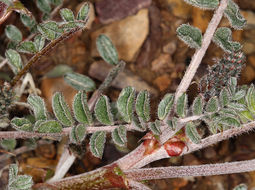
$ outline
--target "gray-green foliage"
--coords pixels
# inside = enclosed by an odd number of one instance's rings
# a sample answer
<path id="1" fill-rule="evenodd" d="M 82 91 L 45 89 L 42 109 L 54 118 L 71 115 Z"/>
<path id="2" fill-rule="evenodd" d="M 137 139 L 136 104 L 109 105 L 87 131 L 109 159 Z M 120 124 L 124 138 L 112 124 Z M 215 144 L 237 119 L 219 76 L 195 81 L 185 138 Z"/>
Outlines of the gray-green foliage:
<path id="1" fill-rule="evenodd" d="M 228 5 L 224 13 L 225 13 L 225 15 L 228 19 L 230 21 L 231 25 L 234 29 L 240 30 L 241 29 L 246 25 L 246 21 L 244 17 L 241 14 L 239 10 L 239 8 L 237 4 L 233 1 L 232 0 L 228 0 Z"/>
<path id="2" fill-rule="evenodd" d="M 40 97 L 36 95 L 29 95 L 28 99 L 27 97 L 27 102 L 31 107 L 32 109 L 36 120 L 46 120 L 47 118 L 47 112 L 44 100 Z"/>
<path id="3" fill-rule="evenodd" d="M 201 31 L 197 28 L 189 25 L 190 24 L 183 24 L 177 28 L 176 33 L 177 31 L 177 36 L 184 42 L 189 46 L 192 48 L 196 48 L 197 49 L 201 47 L 202 41 L 202 35 Z"/>
<path id="4" fill-rule="evenodd" d="M 96 157 L 102 158 L 106 139 L 106 132 L 102 131 L 98 131 L 98 132 L 93 133 L 90 139 L 90 150 L 92 154 Z"/>
<path id="5" fill-rule="evenodd" d="M 184 117 L 186 116 L 187 112 L 187 95 L 184 93 L 178 98 L 176 108 L 176 112 L 178 116 L 183 118 Z"/>
<path id="6" fill-rule="evenodd" d="M 236 42 L 232 41 L 232 33 L 230 29 L 226 27 L 222 27 L 217 29 L 214 35 L 213 41 L 218 45 L 225 51 L 227 52 L 231 52 L 233 51 L 235 52 L 241 49 L 242 46 L 241 45 L 239 42 Z"/>
<path id="7" fill-rule="evenodd" d="M 94 81 L 90 78 L 87 76 L 78 73 L 70 72 L 72 73 L 67 73 L 64 77 L 65 82 L 77 90 L 83 90 L 89 92 L 95 90 L 96 86 Z"/>
<path id="8" fill-rule="evenodd" d="M 114 129 L 114 130 L 111 134 L 113 140 L 116 145 L 121 146 L 125 146 L 127 142 L 127 132 L 126 127 L 121 125 L 122 126 L 118 126 L 120 127 Z"/>
<path id="9" fill-rule="evenodd" d="M 158 117 L 160 120 L 164 120 L 169 114 L 169 113 L 171 110 L 173 106 L 174 100 L 174 98 L 173 94 L 168 94 L 170 93 L 166 94 L 160 102 L 158 106 Z"/>
<path id="10" fill-rule="evenodd" d="M 113 65 L 117 65 L 119 60 L 117 51 L 115 47 L 109 38 L 105 35 L 102 34 L 98 36 L 96 42 L 97 49 L 101 57 L 108 63 Z"/>
<path id="11" fill-rule="evenodd" d="M 111 112 L 111 109 L 108 97 L 104 95 L 100 97 L 97 102 L 95 106 L 95 115 L 96 117 L 99 122 L 105 125 L 113 125 L 113 116 Z"/>
<path id="12" fill-rule="evenodd" d="M 32 188 L 33 182 L 32 177 L 27 175 L 18 175 L 18 168 L 17 164 L 11 164 L 9 167 L 9 177 L 8 186 L 8 190 L 28 190 Z"/>
<path id="13" fill-rule="evenodd" d="M 86 126 L 84 124 L 80 124 L 76 126 L 72 128 L 72 129 L 69 136 L 70 136 L 70 140 L 72 143 L 79 144 L 85 139 L 86 135 Z"/>
<path id="14" fill-rule="evenodd" d="M 194 122 L 190 122 L 186 124 L 185 129 L 185 133 L 186 135 L 192 142 L 197 144 L 200 143 L 201 138 L 199 134 L 196 129 L 196 126 L 192 123 Z"/>
<path id="15" fill-rule="evenodd" d="M 61 93 L 57 92 L 58 93 L 55 93 L 52 99 L 52 105 L 53 111 L 56 117 L 62 124 L 62 125 L 67 126 L 71 126 L 74 122 L 71 112 L 67 104 L 64 99 L 63 95 Z"/>
<path id="16" fill-rule="evenodd" d="M 16 26 L 12 25 L 7 25 L 5 29 L 5 33 L 7 37 L 11 40 L 16 42 L 20 42 L 22 39 L 22 34 L 21 32 Z"/>
<path id="17" fill-rule="evenodd" d="M 248 190 L 248 188 L 246 184 L 240 184 L 236 186 L 233 190 Z"/>
<path id="18" fill-rule="evenodd" d="M 22 62 L 21 56 L 20 56 L 18 52 L 12 49 L 8 49 L 5 53 L 5 55 L 11 68 L 15 74 L 19 72 L 22 68 L 23 67 Z"/>
<path id="19" fill-rule="evenodd" d="M 144 90 L 146 91 L 140 91 L 137 97 L 135 106 L 136 112 L 139 118 L 139 120 L 143 121 L 144 122 L 148 122 L 150 119 L 150 99 L 148 91 Z"/>
<path id="20" fill-rule="evenodd" d="M 205 9 L 213 9 L 217 8 L 218 4 L 219 4 L 219 0 L 184 0 L 186 3 L 187 1 L 187 3 L 200 8 Z"/>
<path id="21" fill-rule="evenodd" d="M 2 140 L 1 140 L 0 144 L 2 148 L 3 148 L 8 151 L 11 151 L 15 149 L 13 148 L 15 148 L 17 143 L 16 140 L 17 139 L 4 139 Z"/>
<path id="22" fill-rule="evenodd" d="M 88 106 L 87 101 L 87 96 L 85 92 L 83 91 L 79 91 L 75 96 L 73 103 L 73 110 L 75 118 L 78 122 L 85 124 L 91 125 L 93 122 L 92 114 L 91 113 Z"/>
<path id="23" fill-rule="evenodd" d="M 120 94 L 117 101 L 117 107 L 119 112 L 123 118 L 123 120 L 129 123 L 132 121 L 133 117 L 134 104 L 135 96 L 135 89 L 132 87 L 127 87 L 123 89 Z"/>
<path id="24" fill-rule="evenodd" d="M 80 9 L 76 19 L 71 10 L 65 8 L 60 10 L 60 14 L 65 22 L 56 22 L 51 20 L 41 23 L 37 24 L 33 15 L 18 1 L 20 9 L 16 8 L 13 9 L 20 13 L 20 18 L 22 22 L 25 26 L 29 28 L 30 32 L 35 33 L 34 41 L 23 41 L 22 43 L 23 37 L 21 31 L 17 27 L 13 25 L 7 25 L 5 29 L 5 34 L 10 40 L 7 50 L 5 55 L 11 68 L 16 75 L 21 69 L 23 67 L 21 57 L 17 51 L 24 53 L 35 54 L 42 50 L 46 44 L 45 39 L 51 41 L 56 39 L 60 37 L 66 32 L 74 28 L 78 28 L 82 29 L 85 25 L 88 18 L 88 13 L 90 9 L 89 3 L 85 3 Z M 56 6 L 62 3 L 62 0 L 37 0 L 36 3 L 38 8 L 44 13 L 43 17 L 48 18 L 50 13 L 52 9 L 52 5 Z"/>
<path id="25" fill-rule="evenodd" d="M 12 119 L 11 122 L 12 127 L 16 129 L 16 130 L 25 131 L 29 131 L 27 132 L 33 131 L 33 126 L 32 124 L 28 119 L 24 118 L 18 118 L 16 117 Z"/>

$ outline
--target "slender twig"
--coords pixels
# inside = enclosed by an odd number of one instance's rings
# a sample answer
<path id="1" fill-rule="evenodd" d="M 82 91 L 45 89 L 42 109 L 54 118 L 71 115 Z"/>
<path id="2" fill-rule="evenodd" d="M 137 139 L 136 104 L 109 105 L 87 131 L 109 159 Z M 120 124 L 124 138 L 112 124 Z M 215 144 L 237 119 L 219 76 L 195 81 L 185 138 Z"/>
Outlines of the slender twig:
<path id="1" fill-rule="evenodd" d="M 105 78 L 103 82 L 99 87 L 93 94 L 89 101 L 88 102 L 88 106 L 90 110 L 93 110 L 94 107 L 96 102 L 100 96 L 111 84 L 116 78 L 120 72 L 122 72 L 124 68 L 126 63 L 124 61 L 120 61 L 108 74 L 106 78 Z M 64 177 L 64 176 L 68 171 L 71 166 L 75 160 L 75 155 L 74 155 L 66 148 L 65 148 L 61 156 L 60 161 L 57 166 L 56 169 L 55 175 L 48 181 L 51 182 L 52 182 L 60 179 Z M 113 127 L 112 126 L 108 127 L 104 127 L 100 128 L 100 130 L 102 129 L 105 131 L 111 131 L 115 129 L 117 127 Z M 126 125 L 128 130 L 132 130 L 133 129 L 132 125 Z M 95 130 L 92 132 L 96 132 L 98 129 L 98 127 L 92 127 L 91 130 Z"/>
<path id="2" fill-rule="evenodd" d="M 64 128 L 62 132 L 60 133 L 42 133 L 34 132 L 16 131 L 0 131 L 0 139 L 12 139 L 10 138 L 21 139 L 32 138 L 47 137 L 58 138 L 60 137 L 69 135 L 70 131 L 71 131 L 72 127 L 67 127 L 69 128 Z M 112 131 L 120 126 L 116 125 L 113 125 L 111 126 L 106 126 L 88 127 L 86 129 L 87 133 L 94 133 L 98 131 L 112 132 Z M 128 124 L 122 126 L 125 126 L 127 130 L 132 131 L 130 130 L 134 130 L 134 128 L 132 125 Z"/>
<path id="3" fill-rule="evenodd" d="M 228 0 L 221 0 L 220 4 L 218 8 L 212 18 L 203 37 L 202 44 L 201 48 L 197 50 L 192 58 L 191 62 L 181 82 L 176 91 L 175 96 L 175 102 L 177 101 L 178 97 L 187 90 L 204 56 L 206 51 L 208 48 L 210 44 L 214 34 L 223 16 L 223 15 L 228 3 Z"/>
<path id="4" fill-rule="evenodd" d="M 128 178 L 139 181 L 144 180 L 160 179 L 169 178 L 177 178 L 189 176 L 191 177 L 202 176 L 209 176 L 216 175 L 229 174 L 247 172 L 254 171 L 255 169 L 255 159 L 251 160 L 241 161 L 226 163 L 214 164 L 210 164 L 191 166 L 180 166 L 160 167 L 154 168 L 136 169 L 128 170 L 124 172 Z"/>
<path id="5" fill-rule="evenodd" d="M 236 128 L 234 128 L 212 135 L 201 140 L 201 143 L 197 144 L 191 142 L 187 142 L 186 144 L 187 148 L 183 151 L 182 155 L 184 155 L 204 148 L 235 136 L 254 130 L 255 126 L 255 121 L 245 124 L 240 127 Z M 144 156 L 145 157 L 131 167 L 134 168 L 140 168 L 148 164 L 157 160 L 165 158 L 169 158 L 169 156 L 166 152 L 163 146 L 160 149 L 156 150 L 153 154 Z"/>
<path id="6" fill-rule="evenodd" d="M 14 78 L 11 82 L 11 85 L 14 86 L 17 84 L 17 83 L 21 78 L 29 69 L 32 65 L 38 61 L 39 61 L 40 58 L 45 55 L 56 46 L 58 45 L 65 40 L 69 38 L 79 31 L 83 29 L 84 28 L 76 27 L 72 29 L 71 30 L 64 33 L 58 38 L 52 41 L 48 44 L 39 52 L 34 55 L 28 62 L 24 67 Z"/>
<path id="7" fill-rule="evenodd" d="M 54 8 L 54 9 L 51 13 L 49 19 L 47 21 L 51 20 L 58 12 L 59 10 L 63 5 L 63 2 L 62 4 Z M 32 39 L 36 34 L 34 33 L 30 34 L 24 41 L 28 41 Z M 0 69 L 6 64 L 8 63 L 8 60 L 5 58 L 0 64 Z M 2 18 L 0 21 L 0 26 L 1 24 L 1 22 Z M 11 13 L 10 11 L 8 14 Z"/>
<path id="8" fill-rule="evenodd" d="M 138 170 L 133 168 L 139 168 L 144 166 L 154 161 L 165 158 L 169 158 L 169 157 L 163 147 L 157 150 L 150 155 L 144 156 L 145 147 L 142 144 L 133 151 L 124 157 L 113 163 L 118 165 L 124 172 L 125 174 L 133 180 L 154 179 L 158 179 L 157 176 L 160 175 L 159 179 L 160 178 L 180 177 L 189 176 L 196 176 L 211 175 L 233 173 L 250 171 L 255 170 L 255 160 L 239 162 L 227 163 L 224 167 L 224 164 L 219 164 L 208 167 L 210 165 L 202 166 L 198 166 L 198 169 L 194 166 L 168 167 L 166 173 L 161 169 L 156 168 L 155 172 L 152 167 L 148 169 L 148 174 L 146 176 L 147 170 Z M 182 155 L 190 153 L 199 149 L 204 148 L 211 145 L 221 141 L 232 137 L 249 131 L 255 129 L 255 121 L 243 125 L 242 127 L 230 129 L 218 134 L 213 135 L 202 140 L 200 144 L 197 145 L 193 143 L 187 143 L 188 148 L 184 151 Z M 63 187 L 63 189 L 67 189 L 69 183 L 74 184 L 79 184 L 83 182 L 83 178 L 88 178 L 93 172 L 96 176 L 96 173 L 100 173 L 106 166 L 95 170 L 92 172 L 85 173 L 75 176 L 69 177 L 49 184 L 53 184 L 57 187 L 59 185 Z M 140 159 L 143 163 L 142 164 L 138 162 L 136 165 L 134 163 Z M 144 171 L 145 175 L 141 172 L 138 176 L 138 172 Z M 147 177 L 142 178 L 143 174 Z M 233 169 L 224 169 L 229 167 Z M 145 159 L 140 158 L 147 158 L 145 163 Z M 180 167 L 180 173 L 178 171 Z M 211 169 L 212 173 L 209 173 Z M 167 174 L 168 171 L 171 174 Z M 241 164 L 240 167 L 237 165 Z M 170 170 L 173 169 L 173 172 Z"/>

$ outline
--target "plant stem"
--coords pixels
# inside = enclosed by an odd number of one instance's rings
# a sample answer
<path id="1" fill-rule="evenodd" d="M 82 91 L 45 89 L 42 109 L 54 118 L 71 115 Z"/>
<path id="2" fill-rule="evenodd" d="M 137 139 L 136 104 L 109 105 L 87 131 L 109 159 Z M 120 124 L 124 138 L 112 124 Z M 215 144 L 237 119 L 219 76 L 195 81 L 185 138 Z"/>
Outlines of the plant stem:
<path id="1" fill-rule="evenodd" d="M 9 139 L 13 138 L 18 139 L 35 138 L 44 137 L 58 138 L 60 137 L 69 135 L 70 131 L 71 131 L 72 127 L 67 127 L 69 128 L 63 128 L 63 131 L 60 133 L 42 133 L 34 132 L 16 131 L 0 131 L 0 139 Z M 86 129 L 88 134 L 89 133 L 94 133 L 98 131 L 102 131 L 111 132 L 115 129 L 119 127 L 118 125 L 113 125 L 111 126 L 106 126 L 88 127 Z M 127 124 L 123 126 L 125 126 L 127 130 L 134 130 L 133 126 L 129 124 Z"/>
<path id="2" fill-rule="evenodd" d="M 212 18 L 203 37 L 202 44 L 201 48 L 197 50 L 192 58 L 191 62 L 181 82 L 176 91 L 175 96 L 175 103 L 176 103 L 178 98 L 187 90 L 204 56 L 210 44 L 214 34 L 223 16 L 223 15 L 228 3 L 228 0 L 221 0 L 218 8 Z"/>
<path id="3" fill-rule="evenodd" d="M 209 176 L 216 175 L 229 174 L 247 172 L 254 171 L 255 169 L 255 159 L 251 160 L 241 161 L 226 163 L 214 164 L 210 164 L 191 166 L 180 166 L 160 167 L 154 168 L 136 169 L 128 170 L 124 172 L 128 178 L 139 181 L 142 180 L 163 179 L 166 178 L 177 178 L 189 176 L 191 177 L 202 176 Z"/>
<path id="4" fill-rule="evenodd" d="M 188 154 L 190 153 L 204 148 L 235 136 L 254 130 L 255 126 L 255 121 L 245 124 L 240 127 L 236 128 L 234 128 L 212 135 L 201 140 L 201 143 L 197 144 L 190 142 L 190 141 L 186 143 L 187 148 L 183 151 L 182 155 Z M 142 159 L 134 165 L 133 166 L 132 168 L 140 168 L 154 161 L 170 157 L 166 152 L 163 146 L 161 146 L 161 147 L 150 155 L 147 155 Z M 125 156 L 128 157 L 128 156 L 129 155 Z"/>
<path id="5" fill-rule="evenodd" d="M 23 68 L 14 78 L 11 82 L 11 85 L 14 86 L 17 84 L 17 83 L 21 78 L 29 69 L 33 64 L 40 60 L 41 57 L 45 55 L 56 46 L 63 41 L 69 38 L 79 31 L 83 29 L 79 27 L 76 27 L 69 31 L 64 33 L 58 38 L 52 41 L 48 44 L 40 51 L 33 56 Z"/>

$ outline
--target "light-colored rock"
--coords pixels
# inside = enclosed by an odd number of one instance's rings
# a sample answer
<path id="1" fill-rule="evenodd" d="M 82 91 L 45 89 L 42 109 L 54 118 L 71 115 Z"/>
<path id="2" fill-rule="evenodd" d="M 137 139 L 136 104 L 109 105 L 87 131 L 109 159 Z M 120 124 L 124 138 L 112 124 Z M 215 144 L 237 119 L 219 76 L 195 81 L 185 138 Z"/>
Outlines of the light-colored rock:
<path id="1" fill-rule="evenodd" d="M 170 86 L 171 82 L 171 76 L 167 74 L 165 74 L 163 75 L 158 77 L 154 80 L 154 84 L 158 87 L 160 91 L 164 91 L 165 90 Z"/>
<path id="2" fill-rule="evenodd" d="M 255 67 L 255 56 L 253 55 L 251 56 L 249 56 L 248 58 L 248 62 L 254 69 Z"/>
<path id="3" fill-rule="evenodd" d="M 241 13 L 245 18 L 247 20 L 247 24 L 246 29 L 249 28 L 254 29 L 255 27 L 255 13 L 251 11 L 241 11 Z"/>
<path id="4" fill-rule="evenodd" d="M 176 42 L 172 41 L 163 46 L 163 52 L 171 55 L 176 51 Z"/>
<path id="5" fill-rule="evenodd" d="M 252 66 L 248 65 L 243 71 L 241 77 L 242 75 L 242 83 L 248 84 L 255 79 L 255 71 Z"/>
<path id="6" fill-rule="evenodd" d="M 212 12 L 203 10 L 199 8 L 195 7 L 193 7 L 192 10 L 192 14 L 193 26 L 194 26 L 200 29 L 203 34 L 205 32 L 210 21 L 212 16 Z"/>
<path id="7" fill-rule="evenodd" d="M 139 50 L 146 38 L 148 34 L 149 30 L 149 26 L 148 9 L 141 9 L 136 15 L 132 16 L 130 16 L 120 21 L 117 21 L 110 24 L 96 31 L 91 34 L 92 44 L 92 56 L 99 56 L 99 55 L 96 49 L 96 39 L 100 34 L 104 34 L 108 36 L 116 47 L 118 51 L 119 55 L 119 58 L 124 60 L 127 61 L 133 61 Z"/>
<path id="8" fill-rule="evenodd" d="M 159 57 L 154 60 L 153 61 L 151 65 L 152 65 L 152 71 L 158 72 L 161 73 L 165 73 L 168 69 L 168 71 L 172 70 L 175 66 L 173 63 L 171 56 L 168 54 L 161 54 Z"/>
<path id="9" fill-rule="evenodd" d="M 72 105 L 73 99 L 75 95 L 77 92 L 75 89 L 70 86 L 65 82 L 64 81 L 63 77 L 58 77 L 60 78 L 46 78 L 42 79 L 41 86 L 41 88 L 42 94 L 45 100 L 48 110 L 51 111 L 52 109 L 51 102 L 52 104 L 52 97 L 55 92 L 62 92 L 65 99 L 69 106 L 70 108 Z"/>
<path id="10" fill-rule="evenodd" d="M 247 42 L 247 41 L 243 43 L 243 50 L 246 55 L 251 54 L 255 52 L 255 44 L 250 42 Z"/>
<path id="11" fill-rule="evenodd" d="M 115 87 L 116 88 L 122 89 L 128 86 L 132 86 L 138 91 L 144 90 L 148 90 L 153 96 L 157 96 L 158 95 L 158 91 L 154 88 L 152 87 L 142 79 L 138 76 L 133 74 L 130 70 L 124 69 L 124 71 L 119 73 L 119 74 L 115 80 L 113 81 L 111 86 Z M 89 72 L 89 76 L 90 76 L 99 80 L 102 81 L 104 80 L 109 72 L 113 67 L 113 66 L 101 61 L 97 61 L 99 62 L 94 62 L 90 67 Z"/>
<path id="12" fill-rule="evenodd" d="M 189 5 L 183 1 L 179 0 L 167 0 L 166 3 L 168 7 L 175 16 L 180 17 L 186 19 L 190 17 L 191 15 L 192 6 Z"/>

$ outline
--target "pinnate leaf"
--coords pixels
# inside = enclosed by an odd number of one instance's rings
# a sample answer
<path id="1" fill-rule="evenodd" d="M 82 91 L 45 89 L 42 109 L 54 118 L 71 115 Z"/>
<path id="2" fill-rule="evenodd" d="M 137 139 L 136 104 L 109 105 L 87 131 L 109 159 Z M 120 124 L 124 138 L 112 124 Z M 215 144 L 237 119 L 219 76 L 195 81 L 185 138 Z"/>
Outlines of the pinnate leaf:
<path id="1" fill-rule="evenodd" d="M 16 42 L 20 42 L 22 39 L 22 34 L 18 28 L 16 26 L 12 25 L 7 25 L 5 29 L 5 33 L 7 37 L 11 40 Z"/>
<path id="2" fill-rule="evenodd" d="M 219 100 L 222 107 L 227 106 L 230 100 L 230 96 L 228 90 L 224 87 L 221 91 L 219 96 Z"/>
<path id="3" fill-rule="evenodd" d="M 1 143 L 0 143 L 2 147 L 3 148 L 8 151 L 11 151 L 15 149 L 13 148 L 15 148 L 17 143 L 16 140 L 17 139 L 5 139 L 1 140 Z"/>
<path id="4" fill-rule="evenodd" d="M 119 127 L 114 129 L 114 130 L 111 134 L 113 141 L 115 144 L 122 147 L 126 145 L 127 141 L 127 134 L 125 126 L 119 126 Z"/>
<path id="5" fill-rule="evenodd" d="M 168 94 L 170 93 L 166 94 L 160 102 L 158 106 L 158 117 L 160 120 L 164 120 L 169 114 L 173 106 L 174 99 L 174 95 L 172 94 Z"/>
<path id="6" fill-rule="evenodd" d="M 94 133 L 93 133 L 90 139 L 90 150 L 91 152 L 95 157 L 102 158 L 106 139 L 106 132 L 102 131 L 98 131 Z"/>
<path id="7" fill-rule="evenodd" d="M 179 117 L 185 117 L 187 113 L 187 96 L 184 92 L 178 99 L 177 101 L 176 112 Z"/>
<path id="8" fill-rule="evenodd" d="M 210 113 L 215 112 L 217 112 L 219 108 L 218 100 L 217 97 L 214 97 L 210 98 L 206 106 L 206 111 Z"/>
<path id="9" fill-rule="evenodd" d="M 97 49 L 101 57 L 108 63 L 113 65 L 117 65 L 119 61 L 118 56 L 118 55 L 117 51 L 115 47 L 109 38 L 105 35 L 102 34 L 97 37 L 96 42 Z"/>
<path id="10" fill-rule="evenodd" d="M 56 117 L 61 123 L 62 125 L 67 126 L 71 126 L 74 122 L 74 121 L 71 114 L 70 110 L 67 104 L 64 99 L 63 95 L 61 93 L 57 92 L 56 92 L 53 97 L 52 100 L 52 105 L 53 111 Z"/>
<path id="11" fill-rule="evenodd" d="M 84 124 L 80 124 L 72 128 L 71 132 L 70 133 L 70 140 L 72 143 L 79 144 L 85 139 L 86 135 L 86 126 Z"/>
<path id="12" fill-rule="evenodd" d="M 20 18 L 23 24 L 30 29 L 34 28 L 36 24 L 35 18 L 31 15 L 24 14 L 20 14 Z"/>
<path id="13" fill-rule="evenodd" d="M 85 124 L 91 125 L 93 122 L 92 114 L 91 113 L 88 106 L 87 101 L 87 96 L 85 92 L 83 91 L 79 91 L 75 96 L 73 104 L 73 108 L 75 119 L 79 122 Z"/>
<path id="14" fill-rule="evenodd" d="M 237 4 L 233 1 L 232 0 L 228 0 L 228 5 L 224 12 L 225 15 L 228 19 L 231 24 L 231 26 L 235 29 L 240 30 L 246 25 L 246 21 L 244 17 L 241 14 L 239 10 L 239 8 Z"/>
<path id="15" fill-rule="evenodd" d="M 192 48 L 196 48 L 197 49 L 201 47 L 202 41 L 202 35 L 201 31 L 197 28 L 189 25 L 190 24 L 182 24 L 182 25 L 178 27 L 176 33 L 177 31 L 177 36 L 184 42 L 189 46 Z"/>
<path id="16" fill-rule="evenodd" d="M 51 6 L 49 1 L 47 0 L 37 0 L 36 3 L 37 7 L 43 12 L 46 13 L 50 13 L 51 11 Z"/>
<path id="17" fill-rule="evenodd" d="M 49 22 L 42 23 L 37 25 L 37 28 L 40 33 L 49 40 L 53 40 L 57 38 L 59 34 L 62 34 L 64 32 L 63 29 L 59 28 L 58 24 L 56 22 L 52 21 L 47 21 Z"/>
<path id="18" fill-rule="evenodd" d="M 77 20 L 80 20 L 85 21 L 87 19 L 89 12 L 90 8 L 89 3 L 85 2 L 81 7 L 79 11 L 77 16 Z"/>
<path id="19" fill-rule="evenodd" d="M 200 143 L 201 139 L 201 138 L 197 131 L 196 126 L 192 123 L 194 122 L 190 122 L 186 124 L 185 129 L 185 133 L 190 140 L 194 143 L 196 144 Z"/>
<path id="20" fill-rule="evenodd" d="M 245 90 L 238 90 L 240 91 L 236 92 L 233 98 L 233 100 L 235 100 L 236 101 L 241 99 L 245 96 L 246 92 Z"/>
<path id="21" fill-rule="evenodd" d="M 65 82 L 77 90 L 83 90 L 87 92 L 94 91 L 96 88 L 95 82 L 90 78 L 84 75 L 77 73 L 67 73 L 64 77 Z"/>
<path id="22" fill-rule="evenodd" d="M 219 123 L 226 126 L 233 127 L 240 127 L 241 125 L 238 119 L 233 117 L 222 117 L 224 118 L 220 119 Z"/>
<path id="23" fill-rule="evenodd" d="M 69 9 L 68 8 L 64 8 L 60 10 L 60 14 L 63 20 L 67 22 L 74 21 L 75 20 L 73 12 Z"/>
<path id="24" fill-rule="evenodd" d="M 45 38 L 41 35 L 37 35 L 37 37 L 36 35 L 34 39 L 34 43 L 36 50 L 37 51 L 38 51 L 42 50 L 45 44 Z"/>
<path id="25" fill-rule="evenodd" d="M 229 53 L 240 50 L 242 46 L 241 45 L 239 42 L 236 42 L 232 41 L 232 33 L 230 29 L 226 27 L 221 27 L 217 29 L 214 35 L 213 41 L 225 51 Z"/>
<path id="26" fill-rule="evenodd" d="M 160 122 L 161 121 L 157 120 L 154 122 L 150 122 L 149 124 L 149 128 L 152 132 L 154 135 L 160 135 L 161 133 L 160 126 Z"/>
<path id="27" fill-rule="evenodd" d="M 33 54 L 37 52 L 36 47 L 34 43 L 30 41 L 25 41 L 21 43 L 17 46 L 17 50 L 20 52 Z"/>
<path id="28" fill-rule="evenodd" d="M 46 120 L 48 121 L 44 121 L 40 122 L 40 123 L 36 130 L 38 131 L 36 132 L 43 133 L 58 133 L 62 132 L 62 127 L 60 123 L 54 120 Z"/>
<path id="29" fill-rule="evenodd" d="M 193 103 L 192 108 L 193 115 L 201 115 L 203 112 L 203 105 L 204 107 L 203 102 L 203 100 L 201 95 L 200 95 L 196 97 Z"/>
<path id="30" fill-rule="evenodd" d="M 12 181 L 13 182 L 8 184 L 8 189 L 11 190 L 27 190 L 31 189 L 31 188 L 33 184 L 32 177 L 27 175 L 19 175 Z"/>
<path id="31" fill-rule="evenodd" d="M 7 59 L 9 64 L 10 64 L 11 68 L 16 75 L 22 68 L 23 67 L 21 58 L 20 54 L 16 51 L 12 49 L 8 49 L 5 53 L 5 55 Z"/>
<path id="32" fill-rule="evenodd" d="M 217 8 L 218 4 L 219 4 L 219 0 L 184 0 L 186 3 L 187 1 L 187 3 L 200 8 L 205 9 L 213 9 Z"/>
<path id="33" fill-rule="evenodd" d="M 119 112 L 123 118 L 123 120 L 129 123 L 132 121 L 133 115 L 133 109 L 135 97 L 135 89 L 132 87 L 127 87 L 123 89 L 120 94 L 117 101 L 117 107 Z"/>
<path id="34" fill-rule="evenodd" d="M 136 107 L 136 112 L 139 118 L 139 120 L 146 122 L 148 122 L 150 119 L 150 99 L 148 91 L 144 90 L 146 91 L 140 91 L 137 97 L 136 102 L 135 109 Z"/>
<path id="35" fill-rule="evenodd" d="M 17 130 L 22 131 L 26 131 L 30 132 L 33 131 L 33 127 L 31 122 L 28 119 L 24 118 L 20 118 L 16 117 L 12 119 L 11 122 L 12 127 L 16 129 Z"/>
<path id="36" fill-rule="evenodd" d="M 44 100 L 39 96 L 35 95 L 29 95 L 28 99 L 27 97 L 27 102 L 31 107 L 32 109 L 36 120 L 46 120 L 47 118 L 47 112 Z"/>
<path id="37" fill-rule="evenodd" d="M 108 97 L 104 95 L 102 95 L 98 100 L 95 106 L 95 115 L 98 121 L 102 123 L 102 124 L 109 125 L 113 125 L 113 116 L 111 112 L 111 108 L 110 106 Z"/>

